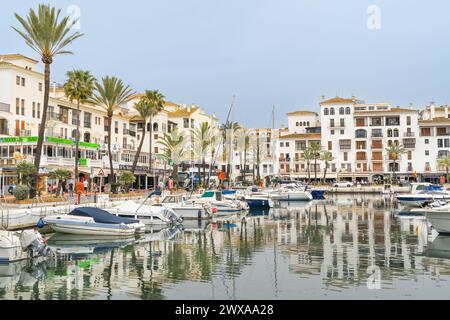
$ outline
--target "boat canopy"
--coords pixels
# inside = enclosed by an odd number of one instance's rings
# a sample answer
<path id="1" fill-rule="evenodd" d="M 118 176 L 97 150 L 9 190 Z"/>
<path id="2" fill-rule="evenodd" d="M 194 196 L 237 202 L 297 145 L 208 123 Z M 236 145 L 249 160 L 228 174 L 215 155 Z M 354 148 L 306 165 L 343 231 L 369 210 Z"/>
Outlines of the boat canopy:
<path id="1" fill-rule="evenodd" d="M 138 223 L 139 221 L 131 219 L 119 217 L 112 214 L 104 210 L 96 208 L 90 207 L 84 207 L 78 208 L 73 210 L 69 215 L 74 216 L 85 217 L 89 217 L 93 218 L 95 222 L 99 223 L 110 224 L 131 224 Z"/>
<path id="2" fill-rule="evenodd" d="M 222 190 L 222 194 L 225 195 L 234 195 L 236 194 L 236 190 Z"/>

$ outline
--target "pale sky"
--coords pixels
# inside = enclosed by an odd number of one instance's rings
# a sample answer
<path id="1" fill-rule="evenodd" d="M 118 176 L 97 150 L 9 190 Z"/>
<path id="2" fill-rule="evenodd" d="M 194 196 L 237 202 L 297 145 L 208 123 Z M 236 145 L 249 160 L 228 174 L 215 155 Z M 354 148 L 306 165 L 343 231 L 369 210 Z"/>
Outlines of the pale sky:
<path id="1" fill-rule="evenodd" d="M 433 100 L 441 104 L 449 104 L 450 48 L 450 2 L 445 0 L 424 1 L 360 0 L 337 1 L 333 0 L 232 0 L 222 1 L 200 0 L 129 0 L 125 2 L 101 0 L 45 1 L 62 9 L 65 14 L 70 5 L 78 6 L 81 13 L 81 31 L 86 35 L 69 47 L 76 55 L 56 57 L 53 67 L 53 79 L 58 82 L 64 81 L 66 71 L 75 68 L 87 69 L 99 78 L 106 75 L 117 75 L 137 91 L 148 89 L 160 89 L 170 101 L 187 104 L 196 103 L 210 113 L 214 112 L 224 121 L 233 96 L 237 97 L 235 120 L 249 127 L 271 127 L 271 105 L 277 106 L 277 126 L 287 123 L 286 112 L 302 109 L 318 111 L 320 97 L 349 96 L 353 95 L 371 102 L 389 102 L 396 105 L 421 107 Z M 20 1 L 2 0 L 0 8 L 0 53 L 20 53 L 38 58 L 9 26 L 18 26 L 13 12 L 25 15 L 30 7 L 36 8 L 39 1 L 24 0 Z M 368 29 L 367 22 L 371 15 L 366 12 L 370 5 L 377 5 L 380 10 L 380 29 Z"/>

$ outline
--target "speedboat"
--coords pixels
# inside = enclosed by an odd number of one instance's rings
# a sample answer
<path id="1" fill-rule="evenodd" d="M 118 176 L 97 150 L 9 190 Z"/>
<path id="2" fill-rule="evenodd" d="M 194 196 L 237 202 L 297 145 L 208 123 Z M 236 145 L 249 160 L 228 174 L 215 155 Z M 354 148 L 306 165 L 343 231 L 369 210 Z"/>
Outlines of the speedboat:
<path id="1" fill-rule="evenodd" d="M 450 200 L 450 193 L 446 191 L 443 187 L 439 185 L 435 185 L 428 183 L 414 183 L 411 186 L 411 190 L 409 194 L 397 195 L 396 197 L 399 203 L 406 206 L 415 207 L 423 207 L 438 200 Z"/>
<path id="2" fill-rule="evenodd" d="M 427 219 L 435 230 L 440 234 L 450 234 L 450 205 L 448 202 L 446 205 L 438 206 L 430 208 L 425 210 L 425 215 Z"/>
<path id="3" fill-rule="evenodd" d="M 109 212 L 117 216 L 127 218 L 138 220 L 147 225 L 164 225 L 179 224 L 183 222 L 183 217 L 176 213 L 172 208 L 164 207 L 152 206 L 144 203 L 140 204 L 134 201 L 130 200 L 131 201 L 126 201 L 113 208 L 108 209 Z"/>
<path id="4" fill-rule="evenodd" d="M 252 188 L 250 193 L 247 194 L 242 197 L 246 201 L 250 208 L 272 208 L 274 207 L 274 203 L 271 197 L 271 194 L 261 191 L 256 188 Z"/>
<path id="5" fill-rule="evenodd" d="M 275 191 L 271 194 L 272 199 L 280 201 L 309 201 L 313 200 L 313 197 L 310 192 L 306 190 L 306 187 L 300 188 L 295 185 L 286 185 Z"/>
<path id="6" fill-rule="evenodd" d="M 159 201 L 159 197 L 153 204 L 153 206 L 169 208 L 175 211 L 179 215 L 185 219 L 194 219 L 198 220 L 207 219 L 211 219 L 213 215 L 217 212 L 217 209 L 212 206 L 211 203 L 207 202 L 200 204 L 190 203 L 187 198 L 188 197 L 178 194 L 173 195 L 167 195 L 160 200 Z"/>
<path id="7" fill-rule="evenodd" d="M 17 261 L 24 260 L 29 258 L 44 257 L 49 254 L 49 250 L 44 241 L 40 233 L 34 230 L 25 230 L 21 232 L 12 232 L 0 230 L 0 263 L 9 263 Z"/>
<path id="8" fill-rule="evenodd" d="M 137 220 L 120 217 L 114 215 L 104 210 L 91 207 L 84 207 L 80 208 L 77 208 L 68 214 L 64 215 L 49 216 L 42 220 L 47 224 L 56 232 L 81 235 L 94 235 L 117 236 L 129 236 L 136 233 L 145 232 L 145 225 Z"/>
<path id="9" fill-rule="evenodd" d="M 228 199 L 223 196 L 222 192 L 214 190 L 208 191 L 202 194 L 200 197 L 196 196 L 191 197 L 188 201 L 189 203 L 200 204 L 204 204 L 208 201 L 213 207 L 217 208 L 217 214 L 226 213 L 238 213 L 244 210 L 249 209 L 247 203 L 236 199 L 234 200 Z"/>

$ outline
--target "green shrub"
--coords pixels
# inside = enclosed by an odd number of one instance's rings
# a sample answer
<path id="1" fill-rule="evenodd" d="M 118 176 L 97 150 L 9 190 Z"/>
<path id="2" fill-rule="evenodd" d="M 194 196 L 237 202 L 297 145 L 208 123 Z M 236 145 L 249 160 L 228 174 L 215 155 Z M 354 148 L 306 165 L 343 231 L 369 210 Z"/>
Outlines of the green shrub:
<path id="1" fill-rule="evenodd" d="M 17 200 L 26 200 L 28 197 L 30 192 L 30 188 L 28 186 L 24 185 L 19 185 L 13 190 L 13 194 L 14 196 Z"/>

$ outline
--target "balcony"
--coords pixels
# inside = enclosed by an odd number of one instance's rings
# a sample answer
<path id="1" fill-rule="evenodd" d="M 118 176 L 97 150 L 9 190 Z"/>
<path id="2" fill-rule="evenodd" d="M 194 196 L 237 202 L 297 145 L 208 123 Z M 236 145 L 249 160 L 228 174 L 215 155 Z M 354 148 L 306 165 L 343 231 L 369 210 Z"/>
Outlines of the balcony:
<path id="1" fill-rule="evenodd" d="M 20 130 L 19 135 L 21 137 L 27 137 L 31 136 L 31 130 Z"/>
<path id="2" fill-rule="evenodd" d="M 0 111 L 3 112 L 10 112 L 10 104 L 2 103 L 0 103 Z"/>
<path id="3" fill-rule="evenodd" d="M 409 138 L 407 137 L 414 138 L 416 136 L 415 133 L 416 132 L 405 132 L 404 135 L 405 138 Z"/>
<path id="4" fill-rule="evenodd" d="M 128 144 L 124 144 L 123 147 L 124 150 L 134 150 L 134 147 L 132 145 Z"/>

